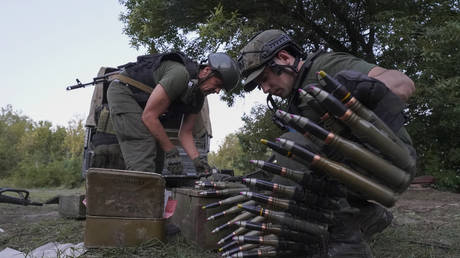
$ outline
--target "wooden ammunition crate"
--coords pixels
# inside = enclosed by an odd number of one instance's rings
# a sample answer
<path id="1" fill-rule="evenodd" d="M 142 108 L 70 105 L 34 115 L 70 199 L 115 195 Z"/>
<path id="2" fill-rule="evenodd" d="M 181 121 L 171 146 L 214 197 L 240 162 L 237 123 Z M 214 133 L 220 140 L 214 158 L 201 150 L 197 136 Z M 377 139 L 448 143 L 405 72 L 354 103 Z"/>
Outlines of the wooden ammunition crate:
<path id="1" fill-rule="evenodd" d="M 83 203 L 83 201 L 85 197 L 85 195 L 62 195 L 60 196 L 59 197 L 59 204 L 58 209 L 60 216 L 65 217 L 63 218 L 80 219 L 84 219 L 86 215 L 86 207 Z"/>
<path id="2" fill-rule="evenodd" d="M 87 173 L 86 186 L 87 208 L 87 215 L 94 216 L 118 217 L 137 218 L 163 218 L 165 182 L 161 175 L 153 173 L 97 168 L 90 168 Z"/>
<path id="3" fill-rule="evenodd" d="M 203 210 L 202 206 L 221 200 L 225 198 L 205 197 L 199 195 L 200 190 L 196 190 L 191 188 L 174 188 L 172 191 L 172 198 L 178 201 L 174 214 L 170 219 L 172 223 L 179 227 L 183 236 L 189 241 L 205 249 L 217 249 L 218 247 L 217 242 L 222 238 L 223 238 L 238 228 L 233 225 L 228 228 L 214 234 L 210 232 L 218 226 L 222 225 L 235 216 L 235 214 L 221 217 L 216 220 L 206 221 L 207 217 L 229 208 L 232 206 L 219 207 Z"/>
<path id="4" fill-rule="evenodd" d="M 86 216 L 85 234 L 84 241 L 85 247 L 89 248 L 112 247 L 134 247 L 139 245 L 144 242 L 155 238 L 161 241 L 165 241 L 165 219 L 161 218 L 135 218 L 113 217 L 91 216 Z"/>

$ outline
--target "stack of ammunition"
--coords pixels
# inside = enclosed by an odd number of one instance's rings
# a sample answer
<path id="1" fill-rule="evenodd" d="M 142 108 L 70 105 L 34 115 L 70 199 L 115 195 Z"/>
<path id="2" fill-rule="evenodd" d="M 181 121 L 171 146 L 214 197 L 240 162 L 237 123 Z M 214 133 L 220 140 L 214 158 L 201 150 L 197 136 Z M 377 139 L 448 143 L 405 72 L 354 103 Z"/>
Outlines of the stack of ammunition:
<path id="1" fill-rule="evenodd" d="M 312 86 L 299 90 L 299 96 L 321 115 L 321 126 L 306 118 L 279 110 L 275 114 L 280 121 L 302 134 L 319 147 L 318 153 L 289 139 L 277 138 L 276 142 L 262 139 L 261 142 L 280 154 L 290 158 L 305 166 L 305 171 L 294 170 L 274 163 L 257 160 L 250 161 L 266 172 L 292 180 L 293 185 L 283 185 L 254 178 L 243 178 L 242 183 L 210 182 L 198 182 L 197 187 L 212 187 L 213 190 L 202 191 L 204 195 L 219 195 L 228 197 L 218 202 L 202 207 L 206 209 L 226 205 L 231 206 L 227 210 L 211 215 L 208 220 L 228 216 L 228 222 L 212 231 L 217 232 L 224 228 L 235 227 L 235 231 L 220 240 L 218 244 L 223 257 L 264 257 L 325 255 L 331 228 L 342 223 L 345 217 L 353 216 L 358 210 L 348 204 L 347 197 L 351 194 L 365 200 L 372 200 L 390 208 L 398 200 L 398 195 L 406 190 L 415 173 L 415 165 L 407 148 L 388 126 L 350 94 L 348 90 L 333 78 L 321 71 L 318 75 L 323 88 Z M 347 128 L 349 133 L 340 136 L 343 128 Z M 325 151 L 326 148 L 335 152 Z"/>

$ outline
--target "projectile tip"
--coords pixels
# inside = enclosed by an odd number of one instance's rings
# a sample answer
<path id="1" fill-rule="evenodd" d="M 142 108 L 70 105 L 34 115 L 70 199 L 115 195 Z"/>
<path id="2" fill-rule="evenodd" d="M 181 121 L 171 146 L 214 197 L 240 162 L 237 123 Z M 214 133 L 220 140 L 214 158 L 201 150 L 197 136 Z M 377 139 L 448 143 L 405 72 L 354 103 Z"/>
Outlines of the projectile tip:
<path id="1" fill-rule="evenodd" d="M 317 73 L 318 74 L 322 77 L 324 77 L 322 78 L 326 77 L 327 74 L 322 70 Z"/>
<path id="2" fill-rule="evenodd" d="M 268 142 L 269 141 L 265 139 L 261 139 L 260 142 L 263 144 L 267 144 Z"/>

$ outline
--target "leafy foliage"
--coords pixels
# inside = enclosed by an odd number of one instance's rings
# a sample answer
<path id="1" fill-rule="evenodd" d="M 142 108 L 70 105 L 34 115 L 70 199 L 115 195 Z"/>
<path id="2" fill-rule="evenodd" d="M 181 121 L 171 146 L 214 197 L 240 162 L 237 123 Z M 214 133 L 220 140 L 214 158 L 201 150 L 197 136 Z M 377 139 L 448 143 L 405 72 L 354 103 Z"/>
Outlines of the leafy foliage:
<path id="1" fill-rule="evenodd" d="M 47 121 L 43 121 L 35 122 L 13 110 L 12 106 L 9 105 L 2 109 L 0 116 L 0 155 L 2 170 L 0 177 L 5 179 L 16 186 L 23 187 L 63 186 L 74 187 L 80 183 L 81 152 L 83 147 L 83 141 L 84 133 L 82 120 L 72 120 L 67 128 L 59 126 L 53 127 L 51 123 Z"/>
<path id="2" fill-rule="evenodd" d="M 249 160 L 253 159 L 258 160 L 267 160 L 271 152 L 266 146 L 260 143 L 260 139 L 268 139 L 272 140 L 281 134 L 281 129 L 277 128 L 272 121 L 272 113 L 268 111 L 266 106 L 259 105 L 252 108 L 249 115 L 245 114 L 243 115 L 244 126 L 238 130 L 235 134 L 228 134 L 217 152 L 212 152 L 207 156 L 211 164 L 219 168 L 235 169 L 235 175 L 243 175 L 255 171 L 256 167 L 250 164 Z"/>
<path id="3" fill-rule="evenodd" d="M 241 145 L 236 135 L 234 134 L 230 134 L 225 137 L 223 144 L 219 148 L 217 152 L 212 152 L 208 155 L 208 159 L 211 166 L 214 166 L 220 169 L 233 169 L 236 176 L 237 175 L 243 175 L 246 171 L 245 166 L 249 163 L 247 159 L 246 155 L 241 155 L 243 154 Z"/>

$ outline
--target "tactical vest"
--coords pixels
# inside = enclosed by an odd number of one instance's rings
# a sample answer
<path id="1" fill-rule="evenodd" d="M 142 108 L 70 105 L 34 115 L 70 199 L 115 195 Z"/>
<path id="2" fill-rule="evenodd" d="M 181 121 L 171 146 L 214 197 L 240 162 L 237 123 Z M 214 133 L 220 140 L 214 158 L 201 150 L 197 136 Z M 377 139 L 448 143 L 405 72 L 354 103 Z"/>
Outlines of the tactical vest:
<path id="1" fill-rule="evenodd" d="M 403 126 L 406 121 L 406 118 L 403 112 L 405 105 L 403 101 L 386 87 L 382 82 L 355 71 L 344 70 L 336 74 L 334 77 L 340 82 L 363 104 L 370 109 L 396 133 Z M 301 113 L 297 106 L 299 102 L 297 89 L 302 85 L 304 79 L 315 60 L 322 52 L 317 52 L 309 57 L 300 71 L 294 84 L 293 94 L 290 95 L 288 99 L 288 112 L 296 114 L 301 114 Z"/>
<path id="2" fill-rule="evenodd" d="M 198 70 L 198 64 L 194 62 L 182 53 L 180 52 L 172 52 L 166 53 L 138 56 L 136 62 L 131 62 L 117 67 L 125 70 L 122 73 L 135 80 L 143 83 L 153 89 L 156 85 L 153 73 L 160 65 L 162 61 L 170 60 L 178 62 L 183 64 L 188 72 L 191 79 L 197 78 Z M 178 99 L 173 101 L 169 109 L 169 111 L 176 113 L 198 113 L 201 109 L 204 100 L 204 96 L 192 96 L 192 98 L 198 98 L 185 103 L 183 99 Z M 143 109 L 144 109 L 150 94 L 130 85 L 129 86 L 135 99 Z"/>

